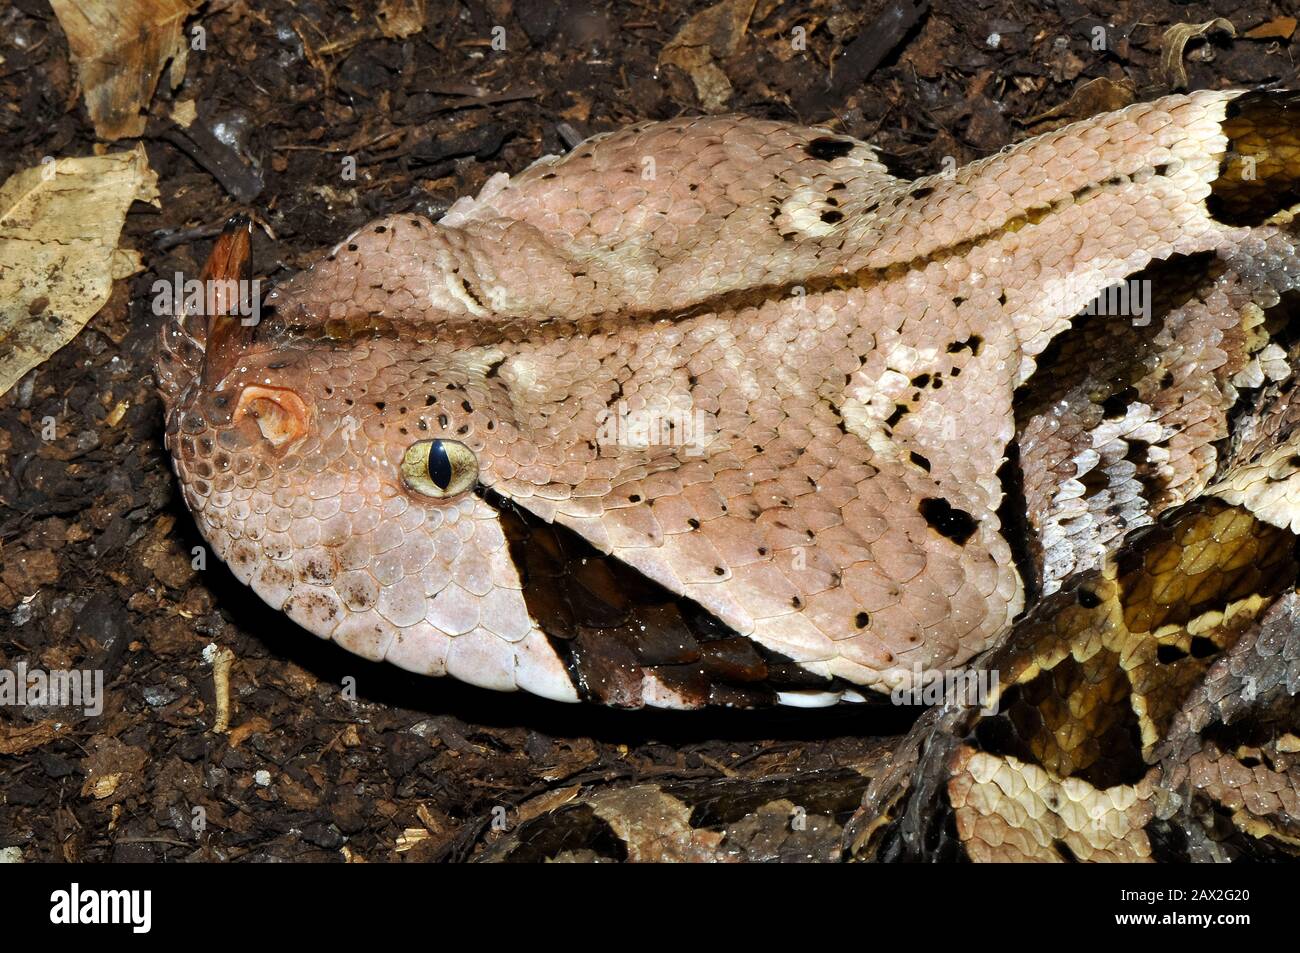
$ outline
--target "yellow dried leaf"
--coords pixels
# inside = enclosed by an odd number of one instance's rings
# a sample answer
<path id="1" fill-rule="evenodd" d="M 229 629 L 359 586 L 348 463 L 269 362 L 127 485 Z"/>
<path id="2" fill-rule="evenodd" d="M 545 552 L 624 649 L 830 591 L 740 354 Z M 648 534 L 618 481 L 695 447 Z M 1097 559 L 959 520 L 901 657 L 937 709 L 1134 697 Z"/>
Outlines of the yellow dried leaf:
<path id="1" fill-rule="evenodd" d="M 395 844 L 395 852 L 402 853 L 410 850 L 431 836 L 430 832 L 423 828 L 407 828 L 397 838 Z"/>
<path id="2" fill-rule="evenodd" d="M 89 778 L 84 782 L 81 793 L 83 797 L 89 795 L 97 799 L 102 799 L 112 796 L 121 784 L 123 773 L 116 772 L 95 778 Z"/>
<path id="3" fill-rule="evenodd" d="M 116 247 L 127 209 L 135 199 L 158 204 L 157 179 L 141 146 L 134 150 L 105 156 L 59 159 L 14 174 L 0 189 L 0 394 L 73 338 L 108 299 L 113 279 L 135 273 L 140 267 L 139 254 Z"/>
<path id="4" fill-rule="evenodd" d="M 1171 89 L 1176 90 L 1185 89 L 1188 83 L 1188 79 L 1183 61 L 1184 52 L 1187 45 L 1192 39 L 1205 36 L 1212 32 L 1224 32 L 1230 37 L 1237 36 L 1233 23 L 1221 17 L 1198 24 L 1182 23 L 1173 25 L 1165 31 L 1162 41 L 1161 65 L 1162 71 Z"/>

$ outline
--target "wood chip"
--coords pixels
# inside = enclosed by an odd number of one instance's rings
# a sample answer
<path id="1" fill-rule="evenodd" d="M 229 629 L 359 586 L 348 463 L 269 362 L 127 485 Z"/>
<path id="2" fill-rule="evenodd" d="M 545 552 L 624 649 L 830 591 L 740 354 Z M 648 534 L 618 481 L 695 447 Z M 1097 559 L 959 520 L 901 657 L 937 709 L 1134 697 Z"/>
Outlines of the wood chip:
<path id="1" fill-rule="evenodd" d="M 1290 16 L 1280 16 L 1249 29 L 1244 35 L 1247 39 L 1272 39 L 1289 40 L 1297 27 L 1297 18 Z"/>

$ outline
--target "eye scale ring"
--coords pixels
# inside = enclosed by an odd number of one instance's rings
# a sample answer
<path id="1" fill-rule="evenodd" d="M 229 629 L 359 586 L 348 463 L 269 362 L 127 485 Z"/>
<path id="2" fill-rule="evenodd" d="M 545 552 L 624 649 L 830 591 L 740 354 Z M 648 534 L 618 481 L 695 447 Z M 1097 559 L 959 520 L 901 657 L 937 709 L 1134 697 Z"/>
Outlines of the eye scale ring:
<path id="1" fill-rule="evenodd" d="M 460 441 L 439 438 L 414 442 L 405 451 L 401 465 L 401 472 L 405 485 L 418 494 L 435 499 L 448 499 L 461 495 L 475 485 L 479 473 L 477 458 L 473 451 Z"/>

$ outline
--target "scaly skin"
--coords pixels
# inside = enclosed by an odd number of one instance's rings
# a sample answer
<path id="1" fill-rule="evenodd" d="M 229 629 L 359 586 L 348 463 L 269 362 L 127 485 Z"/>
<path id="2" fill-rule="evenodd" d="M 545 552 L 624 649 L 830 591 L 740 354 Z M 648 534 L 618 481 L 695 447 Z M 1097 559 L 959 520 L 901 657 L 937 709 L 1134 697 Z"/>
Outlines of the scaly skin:
<path id="1" fill-rule="evenodd" d="M 1180 346 L 1211 348 L 1145 380 L 1122 409 L 1133 424 L 1106 439 L 1142 439 L 1144 455 L 1120 474 L 1161 480 L 1161 498 L 1070 544 L 1070 571 L 1096 564 L 1124 528 L 1197 494 L 1210 478 L 1240 374 L 1258 371 L 1260 343 L 1243 332 L 1243 310 L 1287 288 L 1300 263 L 1284 227 L 1215 203 L 1236 196 L 1223 121 L 1237 93 L 1204 92 L 1133 106 L 1020 144 L 955 172 L 908 182 L 890 177 L 866 145 L 828 132 L 732 117 L 649 124 L 588 141 L 564 159 L 543 159 L 512 180 L 495 177 L 477 199 L 459 201 L 438 225 L 407 215 L 373 222 L 271 296 L 277 312 L 248 342 L 230 334 L 204 354 L 212 335 L 192 317 L 164 329 L 159 369 L 171 449 L 186 500 L 206 538 L 239 578 L 307 629 L 365 657 L 493 688 L 637 707 L 738 703 L 728 684 L 763 690 L 742 698 L 817 704 L 908 685 L 916 669 L 953 669 L 994 643 L 1024 606 L 1024 588 L 997 512 L 1005 494 L 998 474 L 1018 425 L 1012 401 L 1046 347 L 1103 288 L 1165 260 L 1201 269 Z M 604 642 L 589 624 L 559 637 L 543 609 L 549 595 L 524 560 L 549 523 L 591 544 L 610 579 L 631 569 L 663 589 L 630 609 L 634 624 Z M 457 439 L 477 456 L 479 486 L 451 499 L 430 499 L 403 482 L 400 463 L 414 441 Z M 1085 470 L 1077 454 L 1097 420 L 1026 450 L 1030 524 L 1060 523 L 1049 486 Z M 671 660 L 651 640 L 648 608 L 673 601 L 678 620 L 701 606 L 716 632 L 680 631 Z M 691 422 L 657 444 L 610 438 L 610 413 Z M 1042 426 L 1075 406 L 1046 401 L 1029 423 Z M 1197 387 L 1197 415 L 1173 397 Z"/>

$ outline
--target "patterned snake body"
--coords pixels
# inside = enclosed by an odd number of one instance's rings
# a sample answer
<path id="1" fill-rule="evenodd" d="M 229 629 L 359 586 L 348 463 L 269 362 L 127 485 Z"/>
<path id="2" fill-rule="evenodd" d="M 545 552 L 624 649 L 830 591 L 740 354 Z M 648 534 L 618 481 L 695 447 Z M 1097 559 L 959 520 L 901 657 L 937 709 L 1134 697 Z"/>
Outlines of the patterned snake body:
<path id="1" fill-rule="evenodd" d="M 207 539 L 238 577 L 307 629 L 366 657 L 494 688 L 629 707 L 835 703 L 914 687 L 922 674 L 963 668 L 980 652 L 1014 689 L 1071 658 L 1073 684 L 1019 694 L 988 720 L 954 703 L 931 713 L 871 794 L 853 829 L 858 852 L 906 854 L 929 840 L 906 825 L 948 816 L 962 844 L 1021 803 L 989 779 L 1010 762 L 1066 786 L 1138 733 L 1123 776 L 1087 775 L 1102 792 L 1170 759 L 1186 776 L 1188 745 L 1169 755 L 1184 707 L 1294 586 L 1295 455 L 1290 444 L 1290 296 L 1300 279 L 1291 208 L 1300 202 L 1300 126 L 1291 94 L 1204 92 L 1136 105 L 1021 143 L 951 174 L 906 181 L 891 177 L 867 145 L 826 131 L 742 118 L 678 119 L 601 136 L 457 203 L 439 223 L 398 215 L 368 225 L 270 296 L 276 313 L 252 333 L 222 314 L 182 316 L 164 329 L 158 366 L 170 447 L 187 502 Z M 247 252 L 237 234 L 220 245 L 208 273 L 229 276 Z M 1003 744 L 987 750 L 970 739 L 1001 717 Z M 1036 832 L 1060 856 L 1096 847 Z M 1080 752 L 1058 742 L 1070 724 L 1093 738 Z M 971 812 L 962 816 L 950 786 L 965 776 Z M 1084 714 L 1105 709 L 1135 718 L 1092 724 Z M 1125 815 L 1137 831 L 1159 813 Z"/>

